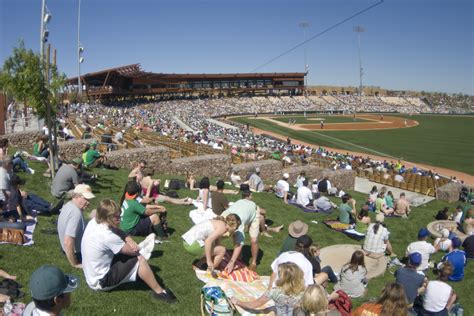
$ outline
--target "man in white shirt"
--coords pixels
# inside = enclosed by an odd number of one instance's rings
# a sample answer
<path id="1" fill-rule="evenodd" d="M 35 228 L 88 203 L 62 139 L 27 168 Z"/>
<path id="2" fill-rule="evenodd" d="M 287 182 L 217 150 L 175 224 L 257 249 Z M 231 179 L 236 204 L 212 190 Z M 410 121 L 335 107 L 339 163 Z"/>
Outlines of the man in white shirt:
<path id="1" fill-rule="evenodd" d="M 288 198 L 291 198 L 291 194 L 289 191 L 290 187 L 288 182 L 289 176 L 288 172 L 283 174 L 283 179 L 280 179 L 277 183 L 275 189 L 275 193 L 277 197 L 282 198 L 283 198 L 284 202 L 284 203 L 288 203 Z"/>
<path id="2" fill-rule="evenodd" d="M 406 253 L 407 257 L 410 253 L 419 252 L 422 256 L 422 260 L 421 264 L 417 267 L 417 271 L 423 271 L 429 268 L 429 261 L 430 255 L 436 252 L 436 250 L 434 246 L 426 241 L 427 238 L 430 234 L 426 228 L 419 229 L 418 237 L 418 241 L 411 243 L 407 248 Z"/>
<path id="3" fill-rule="evenodd" d="M 272 274 L 270 278 L 269 285 L 269 290 L 274 286 L 274 282 L 278 281 L 278 266 L 283 263 L 291 262 L 297 265 L 303 272 L 305 285 L 306 287 L 310 285 L 314 284 L 313 269 L 312 265 L 308 259 L 301 253 L 296 251 L 289 251 L 281 254 L 272 262 L 271 266 L 272 270 Z"/>
<path id="4" fill-rule="evenodd" d="M 302 181 L 302 186 L 298 188 L 297 193 L 297 201 L 296 199 L 297 204 L 302 206 L 304 207 L 311 206 L 313 201 L 313 196 L 311 191 L 308 187 L 308 180 L 306 179 Z"/>

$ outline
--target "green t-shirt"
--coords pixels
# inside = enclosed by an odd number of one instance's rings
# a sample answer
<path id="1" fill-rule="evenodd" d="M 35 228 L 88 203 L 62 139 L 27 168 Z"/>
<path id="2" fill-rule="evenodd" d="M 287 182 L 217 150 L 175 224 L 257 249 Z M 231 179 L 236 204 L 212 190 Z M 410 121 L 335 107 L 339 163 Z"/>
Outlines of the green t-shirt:
<path id="1" fill-rule="evenodd" d="M 291 237 L 293 236 L 288 235 L 284 241 L 283 240 L 283 244 L 280 250 L 280 254 L 281 253 L 289 251 L 293 251 L 295 250 L 297 238 Z"/>
<path id="2" fill-rule="evenodd" d="M 392 197 L 388 195 L 386 196 L 385 197 L 385 203 L 389 209 L 390 208 L 393 209 L 394 207 L 394 201 Z"/>
<path id="3" fill-rule="evenodd" d="M 86 152 L 84 158 L 83 156 L 84 163 L 87 167 L 88 166 L 95 162 L 94 161 L 100 157 L 100 153 L 98 151 L 90 149 Z"/>
<path id="4" fill-rule="evenodd" d="M 121 208 L 121 217 L 120 228 L 126 232 L 130 232 L 138 223 L 140 219 L 145 213 L 146 208 L 142 205 L 135 199 L 128 199 L 124 200 Z"/>
<path id="5" fill-rule="evenodd" d="M 352 212 L 352 208 L 347 204 L 343 204 L 345 203 L 339 205 L 339 220 L 341 223 L 350 224 L 350 213 Z"/>
<path id="6" fill-rule="evenodd" d="M 33 152 L 33 156 L 38 156 L 40 155 L 39 150 L 39 144 L 37 143 L 34 144 Z"/>
<path id="7" fill-rule="evenodd" d="M 377 198 L 376 201 L 376 208 L 375 212 L 378 213 L 382 212 L 382 207 L 384 203 L 385 205 L 385 200 L 382 198 Z"/>

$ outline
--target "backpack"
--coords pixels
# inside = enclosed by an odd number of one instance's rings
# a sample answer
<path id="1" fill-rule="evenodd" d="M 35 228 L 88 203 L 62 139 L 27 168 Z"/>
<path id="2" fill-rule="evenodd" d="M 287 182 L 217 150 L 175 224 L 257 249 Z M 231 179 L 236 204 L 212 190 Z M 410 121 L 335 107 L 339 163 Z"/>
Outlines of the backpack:
<path id="1" fill-rule="evenodd" d="M 172 190 L 175 191 L 180 189 L 180 184 L 178 179 L 171 179 L 169 183 L 168 190 Z"/>
<path id="2" fill-rule="evenodd" d="M 204 286 L 201 291 L 201 312 L 203 316 L 207 314 L 213 316 L 229 316 L 233 315 L 233 307 L 223 290 L 217 286 L 212 286 L 208 287 Z"/>
<path id="3" fill-rule="evenodd" d="M 21 285 L 15 281 L 10 279 L 3 279 L 3 280 L 0 284 L 0 294 L 10 296 L 11 299 L 15 299 L 22 298 L 25 294 L 20 291 Z"/>
<path id="4" fill-rule="evenodd" d="M 350 316 L 352 307 L 352 302 L 350 297 L 345 292 L 341 290 L 338 290 L 335 292 L 339 294 L 339 298 L 329 304 L 329 309 L 336 310 L 342 315 L 340 316 Z"/>

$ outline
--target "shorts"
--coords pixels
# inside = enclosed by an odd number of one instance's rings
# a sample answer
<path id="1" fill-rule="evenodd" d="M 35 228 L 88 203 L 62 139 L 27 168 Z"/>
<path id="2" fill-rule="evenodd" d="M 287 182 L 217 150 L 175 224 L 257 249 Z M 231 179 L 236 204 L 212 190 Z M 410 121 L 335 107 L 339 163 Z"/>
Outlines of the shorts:
<path id="1" fill-rule="evenodd" d="M 260 228 L 260 214 L 258 210 L 257 210 L 255 219 L 252 222 L 249 227 L 249 234 L 251 238 L 257 238 L 259 234 Z"/>
<path id="2" fill-rule="evenodd" d="M 151 233 L 153 233 L 153 230 L 152 223 L 149 217 L 144 217 L 139 220 L 139 221 L 135 227 L 129 232 L 130 235 L 135 236 L 147 236 Z"/>
<path id="3" fill-rule="evenodd" d="M 122 254 L 118 254 L 114 256 L 114 257 L 108 272 L 99 282 L 101 289 L 106 291 L 111 289 L 123 283 L 132 282 L 136 281 L 139 264 L 137 256 L 130 256 Z"/>
<path id="4" fill-rule="evenodd" d="M 185 241 L 183 241 L 183 246 L 186 251 L 191 254 L 197 257 L 200 257 L 204 256 L 204 247 L 201 247 L 199 243 L 196 241 L 195 241 L 190 245 Z"/>

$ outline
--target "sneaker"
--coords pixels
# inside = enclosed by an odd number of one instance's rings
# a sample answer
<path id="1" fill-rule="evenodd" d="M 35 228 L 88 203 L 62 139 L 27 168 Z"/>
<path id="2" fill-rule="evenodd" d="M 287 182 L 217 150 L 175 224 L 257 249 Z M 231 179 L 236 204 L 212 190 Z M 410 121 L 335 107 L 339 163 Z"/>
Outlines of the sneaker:
<path id="1" fill-rule="evenodd" d="M 155 234 L 151 233 L 153 234 L 149 234 L 139 245 L 140 249 L 140 254 L 148 261 L 151 256 L 151 254 L 154 248 L 154 246 Z"/>
<path id="2" fill-rule="evenodd" d="M 33 174 L 31 175 L 35 174 L 35 170 L 34 170 L 31 168 L 27 168 L 27 171 L 25 171 L 29 174 Z"/>
<path id="3" fill-rule="evenodd" d="M 168 289 L 163 290 L 163 292 L 159 293 L 157 293 L 152 291 L 150 294 L 151 297 L 158 300 L 162 300 L 168 303 L 174 303 L 176 300 L 176 298 L 174 294 Z"/>

